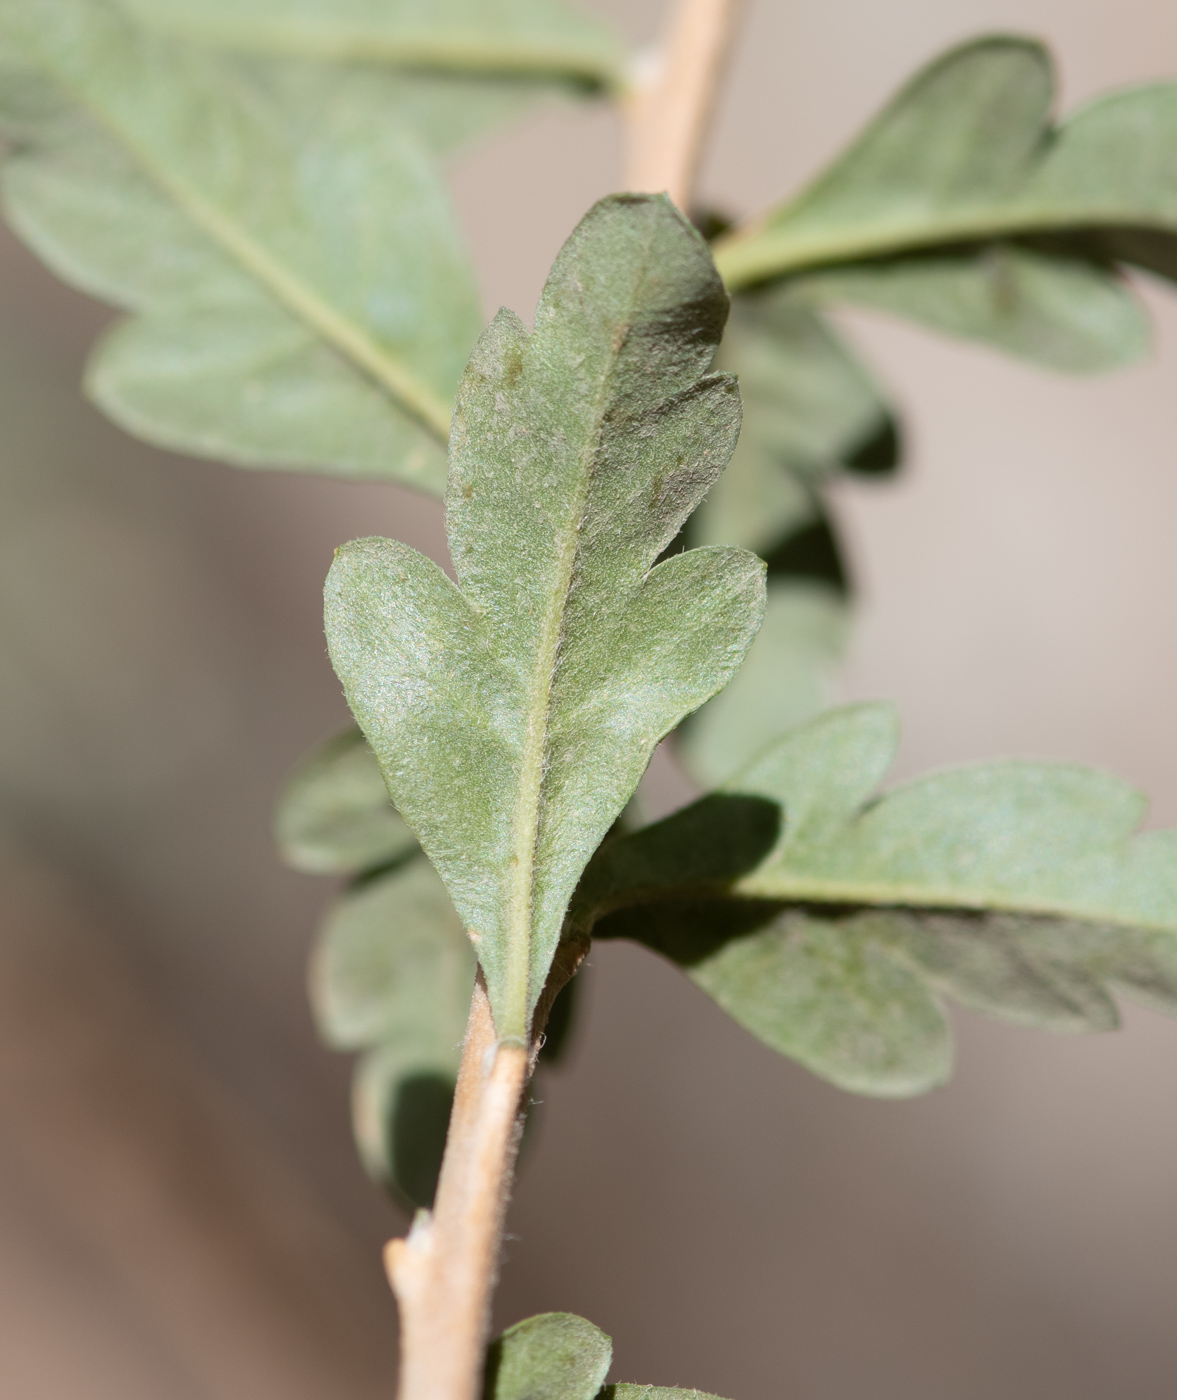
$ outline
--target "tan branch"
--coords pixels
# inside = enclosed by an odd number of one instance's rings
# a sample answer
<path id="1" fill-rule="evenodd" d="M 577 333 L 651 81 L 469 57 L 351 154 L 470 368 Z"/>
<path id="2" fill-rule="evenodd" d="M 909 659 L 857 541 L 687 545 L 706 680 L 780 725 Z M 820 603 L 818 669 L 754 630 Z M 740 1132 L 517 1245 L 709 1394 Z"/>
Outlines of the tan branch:
<path id="1" fill-rule="evenodd" d="M 654 70 L 630 101 L 626 188 L 635 192 L 666 192 L 679 208 L 687 212 L 703 142 L 711 115 L 718 82 L 727 54 L 740 0 L 679 0 Z"/>
<path id="2" fill-rule="evenodd" d="M 530 1074 L 529 1053 L 520 1045 L 498 1043 L 483 980 L 480 973 L 472 1003 L 438 1191 L 433 1212 L 420 1211 L 407 1238 L 391 1240 L 385 1251 L 386 1270 L 399 1305 L 401 1326 L 399 1400 L 480 1400 L 483 1351 L 488 1331 L 491 1298 L 497 1278 L 500 1243 L 522 1119 L 522 1099 Z"/>
<path id="3" fill-rule="evenodd" d="M 475 985 L 434 1211 L 419 1213 L 407 1238 L 391 1240 L 385 1251 L 386 1272 L 399 1306 L 401 1322 L 399 1400 L 481 1400 L 483 1362 L 505 1218 L 525 1109 L 525 1093 L 535 1066 L 552 1002 L 577 969 L 589 947 L 587 940 L 561 943 L 536 1011 L 531 1048 L 498 1041 L 482 974 Z"/>

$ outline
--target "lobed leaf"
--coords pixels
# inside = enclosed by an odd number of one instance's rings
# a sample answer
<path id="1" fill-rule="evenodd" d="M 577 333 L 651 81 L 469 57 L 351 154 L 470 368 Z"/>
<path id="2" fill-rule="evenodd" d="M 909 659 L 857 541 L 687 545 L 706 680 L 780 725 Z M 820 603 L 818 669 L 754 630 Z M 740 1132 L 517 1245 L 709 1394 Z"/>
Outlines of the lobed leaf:
<path id="1" fill-rule="evenodd" d="M 585 1319 L 566 1313 L 547 1313 L 528 1318 L 507 1329 L 488 1349 L 483 1400 L 595 1400 L 607 1374 L 612 1357 L 612 1339 Z"/>
<path id="2" fill-rule="evenodd" d="M 1177 189 L 1172 156 L 1177 147 L 1177 85 L 1160 84 L 1105 96 L 1052 129 L 1053 71 L 1045 48 L 1031 41 L 1001 36 L 979 39 L 948 52 L 916 76 L 835 164 L 798 197 L 716 243 L 716 262 L 732 290 L 848 264 L 853 271 L 815 282 L 817 295 L 884 307 L 954 333 L 986 339 L 1014 352 L 1065 369 L 1105 368 L 1136 357 L 1147 341 L 1143 313 L 1115 274 L 1114 262 L 1134 262 L 1169 275 L 1177 264 Z M 1010 239 L 1027 241 L 1031 250 L 1007 246 Z"/>
<path id="3" fill-rule="evenodd" d="M 1111 777 L 1068 765 L 1007 762 L 946 771 L 874 797 L 897 746 L 896 724 L 890 706 L 864 705 L 833 712 L 785 736 L 718 792 L 656 825 L 603 846 L 579 891 L 572 921 L 599 937 L 632 936 L 667 955 L 759 1038 L 845 1088 L 882 1095 L 911 1094 L 943 1081 L 950 1068 L 950 1044 L 938 1003 L 943 996 L 1023 1024 L 1070 1031 L 1107 1029 L 1118 1022 L 1111 989 L 1177 1013 L 1177 831 L 1135 832 L 1144 811 L 1139 794 Z"/>
<path id="4" fill-rule="evenodd" d="M 353 726 L 316 749 L 292 775 L 279 798 L 274 817 L 275 843 L 283 860 L 295 869 L 316 874 L 356 874 L 389 864 L 410 854 L 418 846 L 415 838 L 392 806 L 377 761 L 359 730 Z"/>
<path id="5" fill-rule="evenodd" d="M 438 72 L 561 79 L 610 89 L 624 83 L 624 52 L 608 28 L 558 0 L 144 0 L 142 0 L 119 0 L 122 7 L 146 25 L 190 39 L 241 51 L 417 68 Z"/>
<path id="6" fill-rule="evenodd" d="M 346 475 L 394 479 L 439 490 L 453 389 L 478 327 L 477 291 L 439 178 L 417 140 L 391 122 L 374 122 L 369 101 L 299 102 L 296 76 L 280 84 L 248 83 L 235 63 L 142 32 L 102 0 L 0 0 L 0 108 L 17 143 L 4 174 L 5 204 L 14 227 L 66 281 L 136 313 L 102 343 L 89 370 L 90 393 L 122 425 L 166 446 L 255 466 L 317 467 Z"/>
<path id="7" fill-rule="evenodd" d="M 395 802 L 443 878 L 479 954 L 500 1036 L 524 1038 L 557 947 L 569 899 L 590 856 L 629 800 L 659 739 L 730 679 L 752 640 L 763 609 L 763 564 L 745 551 L 706 547 L 654 563 L 724 466 L 738 431 L 740 403 L 731 379 L 707 374 L 726 312 L 726 300 L 704 243 L 664 197 L 614 196 L 595 205 L 565 245 L 547 282 L 531 335 L 511 313 L 501 312 L 478 343 L 461 384 L 451 443 L 446 519 L 457 584 L 422 555 L 388 540 L 362 540 L 340 549 L 326 584 L 326 622 L 330 655 L 361 727 L 376 753 Z"/>

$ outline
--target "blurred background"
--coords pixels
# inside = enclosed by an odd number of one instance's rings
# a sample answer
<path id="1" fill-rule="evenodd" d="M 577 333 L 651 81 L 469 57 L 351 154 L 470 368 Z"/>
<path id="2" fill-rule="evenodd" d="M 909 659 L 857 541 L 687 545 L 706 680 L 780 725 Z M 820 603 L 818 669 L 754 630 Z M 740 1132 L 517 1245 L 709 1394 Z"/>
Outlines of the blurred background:
<path id="1" fill-rule="evenodd" d="M 379 1267 L 379 1245 L 407 1222 L 362 1176 L 350 1139 L 347 1060 L 317 1046 L 304 996 L 304 959 L 329 887 L 281 868 L 268 839 L 272 797 L 292 762 L 346 719 L 321 636 L 321 584 L 337 542 L 388 532 L 438 556 L 445 550 L 440 505 L 406 492 L 235 470 L 149 450 L 108 425 L 78 394 L 84 354 L 110 313 L 56 283 L 8 233 L 0 248 L 0 1395 L 19 1400 L 362 1400 L 392 1393 L 396 1319 Z M 519 1182 L 497 1311 L 503 1325 L 538 1310 L 576 1310 L 614 1335 L 617 1377 L 698 1387 L 743 1400 L 1170 1400 L 1177 1391 L 1177 1025 L 1129 1008 L 1122 1033 L 1058 1039 L 958 1015 L 959 1069 L 947 1089 L 903 1105 L 849 1098 L 759 1046 L 673 970 L 639 949 L 611 944 L 594 951 L 571 1061 L 546 1081 L 540 1130 Z M 1152 361 L 1116 376 L 1067 380 L 876 318 L 843 318 L 905 414 L 909 460 L 898 484 L 844 486 L 837 499 L 863 601 L 844 696 L 898 699 L 906 726 L 901 771 L 1006 754 L 1075 759 L 1113 769 L 1153 794 L 1152 822 L 1177 824 L 1177 297 L 1146 286 L 1159 337 Z M 1177 75 L 1177 10 L 1156 0 L 749 0 L 700 196 L 739 215 L 766 206 L 822 165 L 911 70 L 950 43 L 983 30 L 1029 31 L 1053 42 L 1067 107 L 1106 87 Z M 504 302 L 529 317 L 550 260 L 581 213 L 619 180 L 620 127 L 610 114 L 551 106 L 454 168 L 458 202 L 481 271 L 488 315 Z M 662 6 L 654 0 L 597 0 L 631 39 L 651 38 Z M 681 792 L 663 769 L 662 801 Z"/>

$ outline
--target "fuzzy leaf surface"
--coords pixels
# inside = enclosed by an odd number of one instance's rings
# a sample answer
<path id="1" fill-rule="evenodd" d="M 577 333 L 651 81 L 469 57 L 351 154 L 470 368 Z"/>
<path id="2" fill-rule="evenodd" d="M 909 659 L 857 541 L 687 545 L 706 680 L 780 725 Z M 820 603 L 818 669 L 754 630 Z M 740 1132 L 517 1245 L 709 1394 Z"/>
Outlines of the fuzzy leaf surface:
<path id="1" fill-rule="evenodd" d="M 870 705 L 835 711 L 781 739 L 723 789 L 652 827 L 604 846 L 578 893 L 577 918 L 595 924 L 594 937 L 632 937 L 666 954 L 760 1039 L 846 1089 L 887 1096 L 911 1094 L 941 1083 L 950 1071 L 950 1041 L 938 1003 L 945 997 L 1019 1023 L 1066 1031 L 1102 1030 L 1118 1024 L 1112 990 L 1177 1013 L 1177 831 L 1135 833 L 1144 811 L 1139 793 L 1106 775 L 1061 764 L 999 763 L 942 772 L 875 797 L 893 755 L 898 734 L 890 707 Z"/>
<path id="2" fill-rule="evenodd" d="M 314 468 L 441 489 L 451 397 L 479 323 L 475 284 L 439 178 L 421 144 L 394 123 L 374 120 L 366 102 L 297 103 L 289 84 L 252 83 L 230 62 L 142 32 L 102 0 L 0 0 L 0 108 L 17 140 L 5 170 L 4 199 L 13 226 L 64 280 L 136 313 L 103 341 L 89 369 L 89 392 L 123 426 L 162 445 L 243 464 Z"/>
<path id="3" fill-rule="evenodd" d="M 612 1339 L 588 1321 L 569 1313 L 547 1313 L 528 1318 L 508 1329 L 488 1349 L 484 1400 L 595 1400 L 608 1372 L 612 1357 Z"/>
<path id="4" fill-rule="evenodd" d="M 553 267 L 530 335 L 515 316 L 502 311 L 481 338 L 462 379 L 452 437 L 446 519 L 457 584 L 428 559 L 392 541 L 366 539 L 340 549 L 326 586 L 326 623 L 330 655 L 358 721 L 379 759 L 394 802 L 441 873 L 478 951 L 500 1035 L 524 1038 L 559 940 L 567 903 L 590 856 L 632 795 L 659 739 L 731 679 L 753 638 L 764 607 L 763 564 L 747 552 L 722 548 L 692 550 L 653 565 L 728 460 L 739 429 L 739 400 L 731 378 L 706 374 L 726 315 L 727 301 L 704 243 L 664 197 L 615 196 L 598 203 L 575 230 Z"/>
<path id="5" fill-rule="evenodd" d="M 618 1383 L 604 1388 L 601 1393 L 601 1400 L 720 1400 L 720 1397 L 692 1389 L 658 1387 L 626 1383 Z"/>
<path id="6" fill-rule="evenodd" d="M 561 79 L 608 88 L 623 82 L 624 52 L 608 28 L 558 0 L 118 0 L 124 9 L 148 26 L 205 43 L 248 52 L 380 64 L 462 74 Z"/>
<path id="7" fill-rule="evenodd" d="M 1171 272 L 1177 231 L 1177 85 L 1159 84 L 1112 94 L 1090 103 L 1053 128 L 1054 75 L 1049 56 L 1040 43 L 992 36 L 953 49 L 917 74 L 836 163 L 796 198 L 716 244 L 717 263 L 731 289 L 836 265 L 902 258 L 900 269 L 864 269 L 839 287 L 848 300 L 877 304 L 949 331 L 984 339 L 1061 368 L 1091 369 L 1124 362 L 1139 353 L 1144 331 L 1143 315 L 1108 264 L 1119 259 Z M 1026 239 L 1057 263 L 1046 269 L 1033 253 L 986 250 L 990 240 Z M 1003 276 L 994 281 L 995 256 Z"/>
<path id="8" fill-rule="evenodd" d="M 358 729 L 353 726 L 319 747 L 294 771 L 279 799 L 274 818 L 275 843 L 284 861 L 295 869 L 314 874 L 357 874 L 402 858 L 414 849 L 418 842 L 392 806 L 377 760 Z"/>

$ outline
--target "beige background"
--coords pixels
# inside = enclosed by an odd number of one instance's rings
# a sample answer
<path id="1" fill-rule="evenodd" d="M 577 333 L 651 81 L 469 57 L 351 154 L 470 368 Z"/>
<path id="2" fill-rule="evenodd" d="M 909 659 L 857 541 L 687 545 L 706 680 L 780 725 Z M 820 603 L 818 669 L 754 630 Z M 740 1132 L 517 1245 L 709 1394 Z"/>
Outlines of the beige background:
<path id="1" fill-rule="evenodd" d="M 0 793 L 9 817 L 0 893 L 0 1394 L 18 1400 L 310 1400 L 390 1394 L 392 1312 L 375 1263 L 380 1240 L 405 1223 L 360 1176 L 347 1135 L 347 1062 L 316 1047 L 302 992 L 304 958 L 327 888 L 279 868 L 267 840 L 270 799 L 288 764 L 345 716 L 321 643 L 318 594 L 335 543 L 382 530 L 439 554 L 444 546 L 438 507 L 408 494 L 197 464 L 132 443 L 81 403 L 75 390 L 85 350 L 108 313 L 56 285 L 11 238 L 0 244 Z M 503 1322 L 554 1307 L 582 1312 L 614 1334 L 619 1378 L 695 1385 L 743 1400 L 1168 1400 L 1177 1390 L 1177 1025 L 1134 1011 L 1118 1036 L 1056 1039 L 959 1017 L 959 1072 L 949 1088 L 911 1104 L 885 1105 L 844 1096 L 757 1046 L 671 970 L 639 950 L 613 945 L 593 953 L 584 1023 L 570 1067 L 547 1082 L 541 1130 L 520 1182 L 498 1311 Z M 1177 297 L 1151 286 L 1159 349 L 1151 363 L 1105 379 L 1065 380 L 877 319 L 846 321 L 903 409 L 910 449 L 902 483 L 839 493 L 864 604 L 844 694 L 898 698 L 906 725 L 902 770 L 1007 753 L 1080 759 L 1112 768 L 1152 792 L 1155 821 L 1177 823 L 1175 600 L 1177 596 Z M 736 214 L 755 211 L 819 167 L 913 67 L 950 42 L 984 29 L 1049 35 L 1069 105 L 1109 86 L 1177 74 L 1177 11 L 1153 1 L 825 0 L 820 4 L 750 3 L 702 192 Z M 548 263 L 579 214 L 617 181 L 619 130 L 609 114 L 555 109 L 460 163 L 454 185 L 487 297 L 529 315 Z M 650 36 L 659 6 L 613 2 L 607 8 L 634 39 Z"/>

